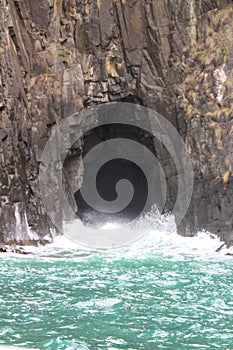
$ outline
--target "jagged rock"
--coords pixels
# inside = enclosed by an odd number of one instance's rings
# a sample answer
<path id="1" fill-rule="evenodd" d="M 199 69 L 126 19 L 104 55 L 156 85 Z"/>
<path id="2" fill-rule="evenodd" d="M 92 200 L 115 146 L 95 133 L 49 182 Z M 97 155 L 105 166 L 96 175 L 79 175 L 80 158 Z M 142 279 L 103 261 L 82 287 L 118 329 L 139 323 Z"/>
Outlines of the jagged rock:
<path id="1" fill-rule="evenodd" d="M 31 0 L 19 1 L 2 0 L 0 6 L 0 102 L 0 136 L 0 238 L 3 242 L 16 240 L 17 220 L 21 222 L 20 230 L 26 232 L 23 241 L 27 240 L 27 233 L 31 230 L 43 238 L 54 229 L 41 203 L 38 182 L 38 170 L 43 146 L 60 120 L 85 107 L 111 101 L 131 101 L 145 105 L 159 112 L 174 124 L 184 139 L 191 154 L 195 176 L 195 186 L 190 210 L 179 228 L 180 234 L 191 235 L 201 228 L 209 229 L 231 245 L 233 241 L 233 218 L 231 209 L 233 204 L 232 173 L 232 132 L 233 128 L 232 115 L 233 96 L 232 85 L 233 50 L 231 37 L 233 18 L 232 0 L 174 0 L 170 1 L 122 0 L 92 0 L 85 2 L 72 0 L 56 1 L 52 4 L 50 0 L 36 1 Z M 176 196 L 176 170 L 165 149 L 155 141 L 156 156 L 167 171 L 168 189 L 167 211 L 173 206 Z M 66 186 L 70 199 L 82 183 L 82 155 L 78 152 L 66 160 Z M 55 198 L 55 205 L 59 205 L 59 198 Z M 15 208 L 20 208 L 18 217 Z"/>
<path id="2" fill-rule="evenodd" d="M 21 241 L 17 239 L 13 240 L 6 241 L 8 246 L 20 245 L 33 246 L 37 247 L 40 246 L 44 246 L 52 242 L 48 241 L 50 240 L 42 239 L 33 239 L 35 240 L 29 239 L 25 239 Z"/>
<path id="3" fill-rule="evenodd" d="M 4 246 L 0 246 L 0 253 L 13 253 L 17 254 L 26 255 L 31 254 L 30 252 L 26 252 L 22 247 L 16 247 Z"/>
<path id="4" fill-rule="evenodd" d="M 0 247 L 0 253 L 3 253 L 7 252 L 7 248 L 5 247 Z"/>

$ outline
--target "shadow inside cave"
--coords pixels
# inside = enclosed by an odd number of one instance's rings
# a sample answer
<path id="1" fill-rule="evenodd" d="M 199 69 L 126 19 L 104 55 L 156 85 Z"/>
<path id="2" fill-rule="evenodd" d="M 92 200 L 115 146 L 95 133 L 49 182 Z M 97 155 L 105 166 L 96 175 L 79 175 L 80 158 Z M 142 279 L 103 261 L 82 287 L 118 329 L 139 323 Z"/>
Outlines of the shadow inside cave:
<path id="1" fill-rule="evenodd" d="M 148 197 L 148 182 L 143 170 L 136 164 L 122 156 L 107 162 L 99 169 L 96 179 L 96 188 L 100 197 L 109 202 L 116 200 L 117 196 L 116 185 L 120 180 L 125 179 L 130 182 L 134 190 L 131 202 L 122 210 L 113 215 L 104 211 L 98 211 L 89 206 L 85 201 L 79 189 L 75 194 L 75 198 L 78 209 L 77 215 L 84 224 L 94 227 L 101 227 L 110 222 L 122 224 L 130 222 L 142 213 Z M 130 139 L 143 145 L 155 155 L 154 142 L 152 135 L 137 127 L 131 125 L 113 124 L 115 125 L 107 124 L 93 129 L 88 133 L 84 135 L 83 142 L 83 156 L 84 158 L 93 147 L 107 140 L 118 138 Z M 89 184 L 91 174 L 86 173 L 84 166 L 84 173 L 83 182 Z M 151 203 L 151 208 L 157 202 L 155 197 L 153 203 Z M 101 157 L 101 153 L 97 156 Z"/>

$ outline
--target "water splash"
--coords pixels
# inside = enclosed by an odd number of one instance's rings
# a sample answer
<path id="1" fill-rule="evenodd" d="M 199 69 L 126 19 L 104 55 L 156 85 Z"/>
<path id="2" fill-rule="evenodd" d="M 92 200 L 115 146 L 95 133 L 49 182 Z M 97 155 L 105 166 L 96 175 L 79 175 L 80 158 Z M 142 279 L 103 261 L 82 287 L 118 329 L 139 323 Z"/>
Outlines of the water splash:
<path id="1" fill-rule="evenodd" d="M 140 227 L 149 227 L 148 233 L 130 244 L 119 248 L 114 248 L 106 250 L 100 249 L 100 250 L 81 245 L 72 241 L 64 236 L 59 236 L 55 237 L 54 242 L 46 247 L 34 248 L 36 247 L 27 247 L 28 251 L 31 251 L 37 255 L 45 257 L 70 258 L 76 259 L 82 257 L 87 257 L 93 254 L 98 255 L 102 257 L 118 259 L 124 258 L 129 259 L 144 259 L 156 255 L 162 258 L 167 258 L 177 260 L 195 259 L 202 260 L 214 260 L 214 261 L 231 258 L 225 254 L 233 252 L 233 248 L 228 249 L 224 247 L 218 252 L 216 252 L 223 243 L 218 237 L 208 232 L 202 231 L 193 237 L 184 237 L 177 234 L 174 217 L 167 215 L 160 215 L 156 209 L 137 221 L 136 226 Z M 96 229 L 95 234 L 101 234 L 105 229 L 108 233 L 120 223 L 108 222 L 100 229 Z M 83 230 L 88 233 L 88 228 L 79 221 L 67 226 L 69 230 Z M 135 224 L 129 228 L 127 233 L 123 231 L 123 234 L 129 234 L 129 231 L 135 229 Z"/>
<path id="2" fill-rule="evenodd" d="M 29 240 L 33 240 L 37 241 L 40 239 L 39 235 L 30 228 L 28 221 L 27 216 L 24 210 L 20 210 L 22 209 L 22 204 L 18 203 L 15 203 L 14 206 L 15 219 L 16 225 L 16 229 L 15 231 L 10 238 L 10 239 L 14 240 L 18 242 L 25 242 Z"/>

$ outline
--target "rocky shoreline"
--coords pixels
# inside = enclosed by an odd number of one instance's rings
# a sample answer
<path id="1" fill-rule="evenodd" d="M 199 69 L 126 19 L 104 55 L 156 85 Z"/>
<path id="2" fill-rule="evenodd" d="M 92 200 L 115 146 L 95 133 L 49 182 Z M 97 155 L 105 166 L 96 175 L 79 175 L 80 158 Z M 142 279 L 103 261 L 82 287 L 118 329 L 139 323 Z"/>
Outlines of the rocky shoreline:
<path id="1" fill-rule="evenodd" d="M 3 245 L 5 246 L 0 246 L 0 253 L 13 253 L 17 254 L 26 255 L 31 254 L 30 252 L 26 252 L 23 247 L 17 247 L 9 246 Z"/>
<path id="2" fill-rule="evenodd" d="M 25 250 L 25 246 L 32 247 L 41 247 L 50 244 L 51 242 L 47 240 L 40 239 L 38 240 L 33 240 L 19 241 L 13 240 L 6 243 L 8 244 L 0 244 L 0 253 L 12 253 L 24 255 L 33 254 L 29 251 Z"/>

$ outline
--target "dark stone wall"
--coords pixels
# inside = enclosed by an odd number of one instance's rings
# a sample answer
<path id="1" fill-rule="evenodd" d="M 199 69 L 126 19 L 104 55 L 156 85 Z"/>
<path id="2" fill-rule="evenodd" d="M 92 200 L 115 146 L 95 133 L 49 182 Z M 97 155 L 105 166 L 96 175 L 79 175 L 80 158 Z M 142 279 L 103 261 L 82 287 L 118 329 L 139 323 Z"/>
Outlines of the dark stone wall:
<path id="1" fill-rule="evenodd" d="M 16 229 L 21 233 L 21 240 L 26 240 L 36 232 L 41 237 L 51 234 L 52 226 L 41 203 L 38 185 L 38 170 L 42 151 L 47 140 L 60 120 L 85 107 L 101 103 L 131 99 L 159 112 L 174 124 L 184 139 L 192 157 L 195 175 L 195 184 L 192 204 L 186 218 L 179 228 L 181 234 L 191 235 L 198 229 L 207 228 L 217 233 L 228 242 L 232 242 L 232 196 L 231 177 L 232 173 L 231 76 L 233 53 L 230 41 L 232 15 L 232 2 L 228 0 L 163 0 L 159 1 L 139 0 L 94 0 L 86 1 L 64 0 L 27 0 L 23 1 L 0 0 L 0 208 L 0 236 L 2 241 L 14 241 Z M 155 140 L 156 153 L 166 170 L 169 195 L 166 208 L 171 208 L 175 198 L 176 170 L 165 149 Z M 81 141 L 76 156 L 67 161 L 66 169 L 72 193 L 72 182 L 75 181 L 76 190 L 81 186 L 82 176 Z"/>

